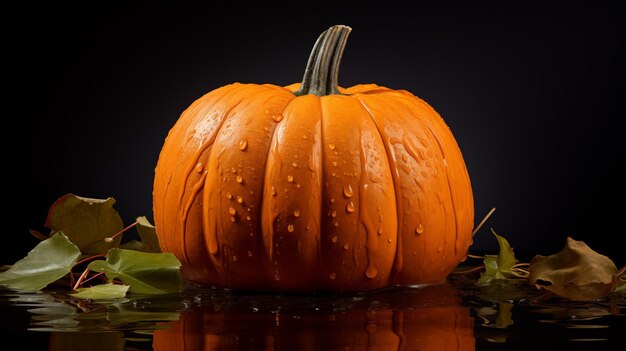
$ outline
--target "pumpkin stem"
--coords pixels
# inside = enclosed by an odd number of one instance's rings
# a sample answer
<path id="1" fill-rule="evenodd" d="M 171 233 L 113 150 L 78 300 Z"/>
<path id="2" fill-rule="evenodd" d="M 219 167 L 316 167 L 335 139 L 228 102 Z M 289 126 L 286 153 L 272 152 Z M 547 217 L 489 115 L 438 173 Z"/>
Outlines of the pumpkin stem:
<path id="1" fill-rule="evenodd" d="M 342 56 L 351 28 L 344 25 L 335 25 L 326 30 L 320 35 L 315 44 L 309 57 L 300 89 L 293 93 L 297 96 L 312 94 L 320 96 L 336 94 L 340 94 L 338 87 L 338 75 L 339 67 Z"/>

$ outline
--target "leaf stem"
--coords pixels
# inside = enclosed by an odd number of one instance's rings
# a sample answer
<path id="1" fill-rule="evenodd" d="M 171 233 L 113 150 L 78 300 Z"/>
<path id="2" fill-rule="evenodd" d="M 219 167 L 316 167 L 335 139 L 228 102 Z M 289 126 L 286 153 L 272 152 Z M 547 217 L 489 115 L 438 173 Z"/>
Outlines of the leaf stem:
<path id="1" fill-rule="evenodd" d="M 494 206 L 486 215 L 474 230 L 473 229 L 472 236 L 474 236 L 484 224 L 490 217 L 495 211 L 496 209 Z"/>
<path id="2" fill-rule="evenodd" d="M 77 266 L 81 264 L 90 260 L 102 257 L 106 257 L 106 254 L 97 254 L 85 258 L 77 262 L 74 266 Z"/>
<path id="3" fill-rule="evenodd" d="M 98 273 L 89 278 L 84 280 L 82 283 L 83 284 L 84 284 L 95 278 L 99 277 L 105 274 L 105 272 L 101 272 L 99 273 Z"/>
<path id="4" fill-rule="evenodd" d="M 479 266 L 465 270 L 457 271 L 453 271 L 452 274 L 460 274 L 458 275 L 468 274 L 481 270 L 485 268 L 484 264 L 483 266 Z"/>
<path id="5" fill-rule="evenodd" d="M 102 241 L 109 243 L 111 242 L 117 237 L 121 235 L 125 232 L 138 224 L 138 221 L 136 221 L 122 229 L 118 232 L 110 237 L 106 237 L 92 242 L 83 247 L 83 251 L 85 250 L 84 249 L 94 244 L 98 243 Z"/>
<path id="6" fill-rule="evenodd" d="M 110 237 L 104 238 L 104 241 L 107 242 L 112 242 L 115 238 L 119 236 L 125 232 L 138 224 L 138 221 L 136 221 L 121 230 L 117 233 Z"/>
<path id="7" fill-rule="evenodd" d="M 90 270 L 88 267 L 83 271 L 83 272 L 73 287 L 72 291 L 73 290 L 77 290 L 78 288 L 83 282 L 85 278 L 88 274 Z"/>
<path id="8" fill-rule="evenodd" d="M 469 258 L 480 259 L 484 259 L 485 257 L 486 256 L 475 255 L 469 254 L 467 255 Z"/>

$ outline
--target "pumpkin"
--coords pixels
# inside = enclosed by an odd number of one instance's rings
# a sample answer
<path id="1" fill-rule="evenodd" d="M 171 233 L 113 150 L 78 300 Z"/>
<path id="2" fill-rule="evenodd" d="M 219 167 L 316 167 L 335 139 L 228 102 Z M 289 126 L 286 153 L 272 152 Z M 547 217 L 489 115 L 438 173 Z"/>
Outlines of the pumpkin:
<path id="1" fill-rule="evenodd" d="M 426 102 L 408 92 L 371 84 L 342 88 L 338 86 L 338 69 L 350 28 L 339 24 L 323 32 L 315 44 L 301 83 L 284 87 L 268 84 L 231 84 L 216 89 L 199 98 L 184 111 L 170 131 L 161 150 L 155 170 L 153 194 L 153 215 L 161 249 L 177 256 L 182 264 L 181 272 L 187 281 L 201 285 L 247 290 L 270 291 L 364 291 L 399 285 L 440 284 L 465 257 L 471 244 L 474 212 L 471 184 L 461 151 L 451 131 L 440 115 Z"/>
<path id="2" fill-rule="evenodd" d="M 154 331 L 152 348 L 156 351 L 263 350 L 417 350 L 458 351 L 475 349 L 474 321 L 468 307 L 464 307 L 455 290 L 445 285 L 395 293 L 386 292 L 375 297 L 381 307 L 377 309 L 372 309 L 373 298 L 359 302 L 350 301 L 351 308 L 330 313 L 301 309 L 291 311 L 283 309 L 278 313 L 267 311 L 251 312 L 249 308 L 236 307 L 217 304 L 182 312 L 179 320 L 162 324 Z M 281 306 L 287 302 L 281 301 Z"/>

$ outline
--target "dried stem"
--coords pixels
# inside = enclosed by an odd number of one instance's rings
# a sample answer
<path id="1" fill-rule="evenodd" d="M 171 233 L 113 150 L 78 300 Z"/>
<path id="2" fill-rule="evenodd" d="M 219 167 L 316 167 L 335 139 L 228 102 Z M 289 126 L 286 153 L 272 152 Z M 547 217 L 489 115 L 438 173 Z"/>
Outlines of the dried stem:
<path id="1" fill-rule="evenodd" d="M 495 211 L 496 209 L 494 206 L 487 214 L 474 230 L 472 233 L 472 236 L 476 234 L 478 231 L 490 217 Z"/>

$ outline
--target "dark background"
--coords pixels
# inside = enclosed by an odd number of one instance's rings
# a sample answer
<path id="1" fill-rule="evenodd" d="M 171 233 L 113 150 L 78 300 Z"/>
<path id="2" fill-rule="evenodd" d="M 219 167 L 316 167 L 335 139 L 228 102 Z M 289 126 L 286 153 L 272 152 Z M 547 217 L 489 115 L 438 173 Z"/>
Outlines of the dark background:
<path id="1" fill-rule="evenodd" d="M 93 198 L 116 197 L 116 207 L 127 224 L 142 214 L 152 220 L 151 205 L 153 170 L 164 138 L 184 109 L 202 94 L 232 82 L 289 84 L 300 80 L 310 50 L 319 33 L 335 23 L 353 27 L 341 67 L 340 82 L 345 86 L 371 82 L 397 89 L 405 89 L 426 100 L 441 114 L 452 130 L 464 154 L 474 190 L 477 224 L 492 207 L 498 208 L 483 230 L 476 235 L 472 253 L 495 252 L 498 246 L 488 230 L 490 226 L 507 238 L 522 258 L 558 252 L 569 235 L 614 259 L 619 267 L 626 264 L 625 248 L 616 244 L 624 235 L 624 175 L 619 169 L 624 162 L 625 74 L 625 6 L 616 2 L 511 2 L 507 1 L 411 2 L 409 6 L 391 1 L 343 5 L 315 1 L 279 5 L 231 3 L 181 6 L 166 2 L 136 5 L 104 3 L 58 5 L 25 5 L 3 10 L 5 19 L 3 47 L 5 95 L 12 108 L 3 114 L 2 143 L 2 175 L 4 179 L 3 242 L 0 246 L 0 263 L 10 263 L 24 256 L 38 242 L 27 233 L 29 228 L 42 229 L 49 205 L 65 192 Z"/>

